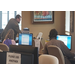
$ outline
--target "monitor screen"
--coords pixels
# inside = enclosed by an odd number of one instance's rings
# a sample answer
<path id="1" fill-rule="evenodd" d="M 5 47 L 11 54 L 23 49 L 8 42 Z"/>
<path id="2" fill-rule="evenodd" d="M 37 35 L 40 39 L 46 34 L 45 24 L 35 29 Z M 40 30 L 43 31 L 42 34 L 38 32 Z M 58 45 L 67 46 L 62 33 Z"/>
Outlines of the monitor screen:
<path id="1" fill-rule="evenodd" d="M 39 57 L 38 52 L 38 48 L 36 47 L 30 46 L 18 45 L 10 45 L 9 50 L 11 52 L 13 52 L 25 54 L 33 54 L 34 56 L 34 64 L 38 64 L 38 55 Z"/>
<path id="2" fill-rule="evenodd" d="M 21 33 L 19 35 L 19 45 L 28 45 L 32 46 L 32 42 L 33 34 L 29 34 Z"/>
<path id="3" fill-rule="evenodd" d="M 72 39 L 71 35 L 57 35 L 57 40 L 59 40 L 63 41 L 66 46 L 71 50 L 71 37 Z"/>

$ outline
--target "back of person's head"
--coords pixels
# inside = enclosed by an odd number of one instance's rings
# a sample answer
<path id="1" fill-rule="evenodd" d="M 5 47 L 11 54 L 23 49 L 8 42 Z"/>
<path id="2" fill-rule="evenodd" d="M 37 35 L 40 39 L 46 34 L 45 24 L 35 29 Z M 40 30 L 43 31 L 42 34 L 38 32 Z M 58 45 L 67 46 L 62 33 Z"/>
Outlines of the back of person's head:
<path id="1" fill-rule="evenodd" d="M 21 16 L 19 14 L 15 16 L 15 20 L 16 19 L 18 18 L 18 20 Z"/>
<path id="2" fill-rule="evenodd" d="M 5 39 L 9 39 L 7 38 L 11 39 L 14 39 L 14 33 L 13 29 L 9 29 L 5 37 Z"/>
<path id="3" fill-rule="evenodd" d="M 55 30 L 57 29 L 52 29 L 49 33 L 49 38 L 50 40 L 54 38 L 55 40 L 56 38 L 58 34 L 59 33 Z"/>

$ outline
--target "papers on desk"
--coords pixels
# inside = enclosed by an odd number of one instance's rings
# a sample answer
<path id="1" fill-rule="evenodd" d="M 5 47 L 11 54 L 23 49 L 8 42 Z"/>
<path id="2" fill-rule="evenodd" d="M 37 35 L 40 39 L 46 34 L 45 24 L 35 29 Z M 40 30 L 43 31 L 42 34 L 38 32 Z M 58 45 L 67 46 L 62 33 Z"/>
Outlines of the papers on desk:
<path id="1" fill-rule="evenodd" d="M 15 53 L 7 52 L 6 60 L 6 64 L 21 64 L 21 54 Z"/>
<path id="2" fill-rule="evenodd" d="M 35 42 L 35 47 L 38 47 L 38 52 L 40 49 L 40 40 L 36 39 L 34 40 Z"/>
<path id="3" fill-rule="evenodd" d="M 41 40 L 43 33 L 41 32 L 40 31 L 37 37 L 37 39 L 40 39 Z"/>

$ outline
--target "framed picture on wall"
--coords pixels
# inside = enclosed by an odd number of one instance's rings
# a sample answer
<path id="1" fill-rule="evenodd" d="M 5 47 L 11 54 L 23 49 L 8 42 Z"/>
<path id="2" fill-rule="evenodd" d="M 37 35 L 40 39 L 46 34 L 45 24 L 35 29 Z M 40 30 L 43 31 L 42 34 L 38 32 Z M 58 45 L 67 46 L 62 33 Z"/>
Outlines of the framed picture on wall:
<path id="1" fill-rule="evenodd" d="M 40 23 L 38 24 L 43 23 L 54 23 L 54 11 L 33 11 L 32 14 L 33 20 L 32 18 L 32 23 Z"/>

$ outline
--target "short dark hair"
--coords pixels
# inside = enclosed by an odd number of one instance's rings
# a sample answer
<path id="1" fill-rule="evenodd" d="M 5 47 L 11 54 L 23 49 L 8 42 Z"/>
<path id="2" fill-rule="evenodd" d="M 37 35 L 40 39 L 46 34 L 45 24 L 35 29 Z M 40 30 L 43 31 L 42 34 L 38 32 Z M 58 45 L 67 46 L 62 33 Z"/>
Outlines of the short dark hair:
<path id="1" fill-rule="evenodd" d="M 52 40 L 50 39 L 55 38 L 55 40 L 58 34 L 59 33 L 55 30 L 57 29 L 52 29 L 49 33 L 49 39 Z"/>
<path id="2" fill-rule="evenodd" d="M 15 19 L 22 17 L 18 14 L 18 15 L 15 16 Z"/>

